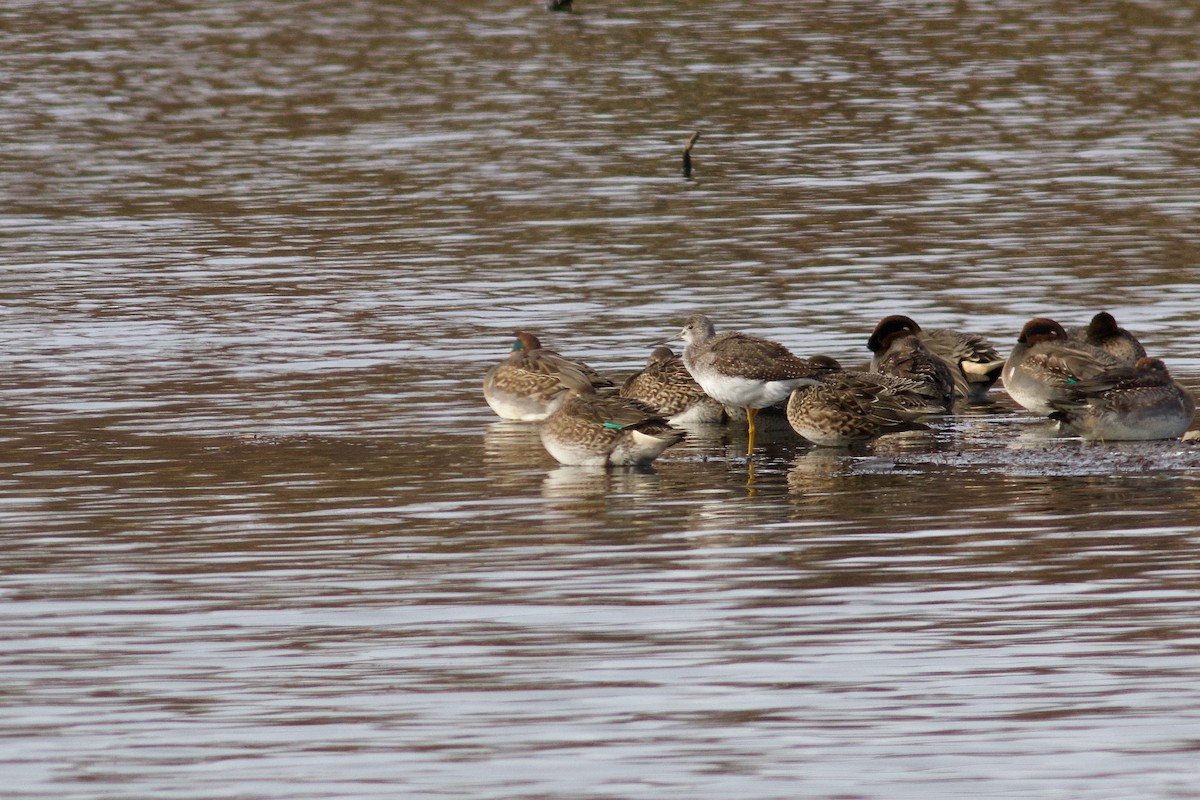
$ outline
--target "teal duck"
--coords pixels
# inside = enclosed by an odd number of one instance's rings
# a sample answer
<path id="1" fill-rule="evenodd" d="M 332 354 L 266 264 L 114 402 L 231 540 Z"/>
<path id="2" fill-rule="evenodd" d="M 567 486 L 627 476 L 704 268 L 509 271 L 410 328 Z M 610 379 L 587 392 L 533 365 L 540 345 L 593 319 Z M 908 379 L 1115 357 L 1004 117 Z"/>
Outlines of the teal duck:
<path id="1" fill-rule="evenodd" d="M 870 371 L 846 370 L 837 360 L 825 355 L 816 355 L 809 360 L 820 370 L 820 384 L 837 387 L 851 387 L 863 384 L 879 387 L 897 398 L 900 403 L 919 415 L 932 415 L 944 413 L 945 409 L 943 402 L 944 397 L 939 388 L 924 380 L 907 378 L 891 374 Z"/>
<path id="2" fill-rule="evenodd" d="M 601 395 L 586 391 L 582 394 L 572 394 L 540 424 L 539 432 L 546 450 L 561 464 L 575 466 L 648 466 L 664 451 L 685 438 L 685 432 L 673 427 L 653 409 L 638 401 L 613 395 Z"/>
<path id="3" fill-rule="evenodd" d="M 537 421 L 543 420 L 558 408 L 572 392 L 580 393 L 613 387 L 613 382 L 582 362 L 570 360 L 551 350 L 543 349 L 539 339 L 533 333 L 517 332 L 510 355 L 506 359 L 488 370 L 483 380 L 483 391 L 486 402 L 501 417 L 508 420 Z"/>
<path id="4" fill-rule="evenodd" d="M 1070 385 L 1067 399 L 1050 401 L 1053 410 L 1050 417 L 1059 421 L 1085 439 L 1094 440 L 1149 440 L 1178 438 L 1187 430 L 1193 419 L 1196 406 L 1193 396 L 1171 377 L 1163 361 L 1155 358 L 1142 357 L 1132 365 L 1121 365 Z"/>
<path id="5" fill-rule="evenodd" d="M 868 339 L 868 348 L 872 353 L 872 370 L 880 371 L 879 365 L 889 353 L 884 341 L 897 331 L 905 331 L 914 335 L 929 352 L 946 363 L 953 381 L 955 396 L 971 402 L 982 402 L 999 378 L 1005 361 L 995 346 L 982 335 L 945 328 L 923 328 L 908 316 L 892 315 L 881 319 Z"/>
<path id="6" fill-rule="evenodd" d="M 834 359 L 818 356 L 810 360 L 823 371 L 820 384 L 799 386 L 791 393 L 787 406 L 787 420 L 799 435 L 819 446 L 844 447 L 891 433 L 930 429 L 916 418 L 924 415 L 941 413 L 945 410 L 940 397 L 930 397 L 928 383 L 880 373 L 844 371 Z"/>
<path id="7" fill-rule="evenodd" d="M 1126 329 L 1119 326 L 1112 314 L 1102 311 L 1093 316 L 1088 325 L 1068 330 L 1069 338 L 1100 348 L 1130 363 L 1146 356 L 1146 351 L 1138 339 Z"/>
<path id="8" fill-rule="evenodd" d="M 956 396 L 966 396 L 968 391 L 965 378 L 945 359 L 934 354 L 919 337 L 920 328 L 907 317 L 896 315 L 882 319 L 868 339 L 868 347 L 873 354 L 871 368 L 875 371 L 926 383 L 947 412 L 952 410 Z"/>
<path id="9" fill-rule="evenodd" d="M 1071 341 L 1062 326 L 1054 320 L 1046 318 L 1034 318 L 1024 325 L 1004 367 L 1003 380 L 1006 391 L 1019 405 L 1038 414 L 1049 415 L 1056 411 L 1054 402 L 1069 401 L 1074 395 L 1072 387 L 1082 381 L 1125 364 L 1121 359 L 1102 349 L 1083 342 Z"/>
<path id="10" fill-rule="evenodd" d="M 724 406 L 709 396 L 705 392 L 688 371 L 681 358 L 668 347 L 660 346 L 652 352 L 644 368 L 627 379 L 619 389 L 619 396 L 637 400 L 656 410 L 673 425 L 716 423 L 722 423 L 726 417 Z"/>

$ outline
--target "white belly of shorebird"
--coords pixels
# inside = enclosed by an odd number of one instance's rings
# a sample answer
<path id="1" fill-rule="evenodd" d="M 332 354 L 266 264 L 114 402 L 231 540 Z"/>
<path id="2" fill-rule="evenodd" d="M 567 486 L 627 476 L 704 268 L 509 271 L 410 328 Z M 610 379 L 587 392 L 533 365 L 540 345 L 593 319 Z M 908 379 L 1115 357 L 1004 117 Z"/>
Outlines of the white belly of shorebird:
<path id="1" fill-rule="evenodd" d="M 817 382 L 811 379 L 800 378 L 765 382 L 739 377 L 722 376 L 714 379 L 697 380 L 706 393 L 723 404 L 740 408 L 752 408 L 761 409 L 786 399 L 794 388 L 804 384 Z"/>

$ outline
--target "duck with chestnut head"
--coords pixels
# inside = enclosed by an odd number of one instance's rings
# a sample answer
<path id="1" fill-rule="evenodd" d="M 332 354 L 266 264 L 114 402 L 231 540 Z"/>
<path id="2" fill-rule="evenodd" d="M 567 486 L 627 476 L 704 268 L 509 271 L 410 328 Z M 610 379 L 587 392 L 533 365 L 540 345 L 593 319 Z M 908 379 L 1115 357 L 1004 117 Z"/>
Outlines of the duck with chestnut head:
<path id="1" fill-rule="evenodd" d="M 1072 341 L 1059 323 L 1051 319 L 1038 317 L 1030 320 L 1023 327 L 1005 365 L 1002 376 L 1005 388 L 1014 401 L 1025 408 L 1038 414 L 1049 415 L 1056 410 L 1054 403 L 1068 400 L 1073 396 L 1072 386 L 1108 370 L 1122 366 L 1125 362 L 1105 350 L 1083 342 Z"/>
<path id="2" fill-rule="evenodd" d="M 1100 348 L 1132 364 L 1146 355 L 1145 349 L 1135 335 L 1119 325 L 1112 314 L 1102 311 L 1093 316 L 1088 325 L 1068 330 L 1069 335 L 1072 340 L 1086 343 Z"/>

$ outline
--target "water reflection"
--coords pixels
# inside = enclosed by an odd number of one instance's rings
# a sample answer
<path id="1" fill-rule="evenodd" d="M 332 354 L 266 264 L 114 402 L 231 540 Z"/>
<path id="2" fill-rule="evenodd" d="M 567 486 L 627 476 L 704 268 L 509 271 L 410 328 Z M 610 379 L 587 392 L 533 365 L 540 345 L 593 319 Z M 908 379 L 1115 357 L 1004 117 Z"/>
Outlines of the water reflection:
<path id="1" fill-rule="evenodd" d="M 484 463 L 492 474 L 502 479 L 510 471 L 534 468 L 541 473 L 547 467 L 555 463 L 542 446 L 537 424 L 511 421 L 497 421 L 487 425 L 483 432 Z"/>

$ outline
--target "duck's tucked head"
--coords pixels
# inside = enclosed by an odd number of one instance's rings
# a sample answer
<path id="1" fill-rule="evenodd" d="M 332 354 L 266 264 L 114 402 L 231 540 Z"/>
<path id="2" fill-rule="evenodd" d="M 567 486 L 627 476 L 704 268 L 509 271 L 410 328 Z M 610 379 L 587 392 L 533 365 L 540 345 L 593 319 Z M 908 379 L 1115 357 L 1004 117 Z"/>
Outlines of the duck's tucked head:
<path id="1" fill-rule="evenodd" d="M 867 343 L 868 349 L 875 354 L 885 351 L 891 342 L 903 335 L 914 335 L 921 331 L 920 326 L 912 319 L 903 315 L 892 315 L 882 319 L 876 326 Z"/>
<path id="2" fill-rule="evenodd" d="M 698 344 L 703 342 L 715 335 L 715 327 L 709 318 L 702 314 L 696 314 L 691 316 L 686 320 L 683 328 L 680 333 L 680 338 L 690 344 Z"/>
<path id="3" fill-rule="evenodd" d="M 828 374 L 842 371 L 844 367 L 835 359 L 826 355 L 815 355 L 808 359 L 809 363 L 821 374 Z"/>
<path id="4" fill-rule="evenodd" d="M 667 362 L 676 357 L 671 348 L 664 346 L 659 346 L 654 349 L 648 359 L 648 364 Z"/>
<path id="5" fill-rule="evenodd" d="M 1018 338 L 1018 343 L 1031 346 L 1041 342 L 1067 339 L 1067 334 L 1061 325 L 1052 319 L 1044 318 L 1033 318 L 1025 324 Z"/>
<path id="6" fill-rule="evenodd" d="M 906 330 L 896 330 L 884 338 L 881 344 L 881 351 L 899 357 L 913 355 L 926 349 L 922 342 L 912 333 Z"/>
<path id="7" fill-rule="evenodd" d="M 1120 329 L 1113 315 L 1107 312 L 1100 312 L 1095 315 L 1090 322 L 1087 328 L 1087 337 L 1090 339 L 1103 339 L 1120 335 Z"/>
<path id="8" fill-rule="evenodd" d="M 1147 372 L 1160 374 L 1164 376 L 1168 374 L 1165 363 L 1161 359 L 1150 357 L 1141 357 L 1135 364 L 1135 369 L 1139 372 Z"/>
<path id="9" fill-rule="evenodd" d="M 531 333 L 522 331 L 516 332 L 516 338 L 513 343 L 511 350 L 515 352 L 535 350 L 541 348 L 541 343 L 537 336 Z"/>

